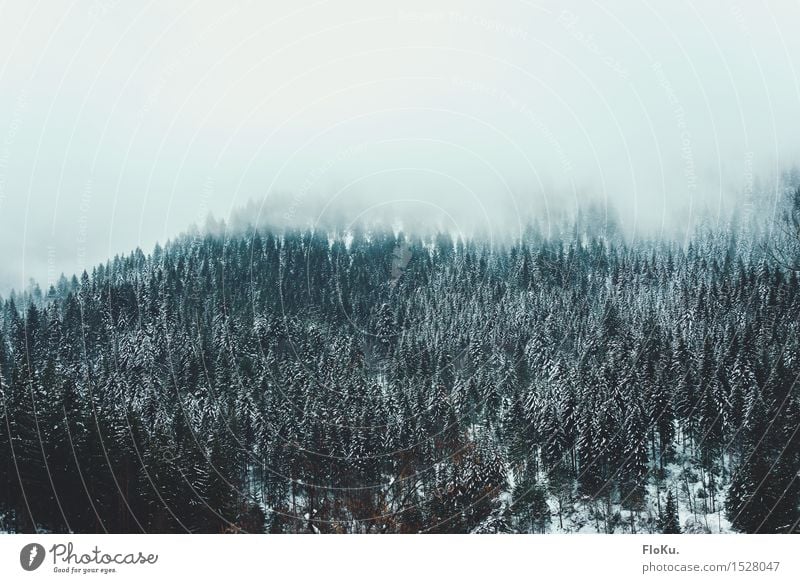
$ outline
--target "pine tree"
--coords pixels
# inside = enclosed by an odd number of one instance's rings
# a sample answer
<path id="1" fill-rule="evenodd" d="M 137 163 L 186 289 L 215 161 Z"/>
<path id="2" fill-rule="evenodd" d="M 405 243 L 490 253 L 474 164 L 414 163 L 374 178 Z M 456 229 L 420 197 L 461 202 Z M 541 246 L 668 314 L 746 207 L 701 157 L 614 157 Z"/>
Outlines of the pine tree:
<path id="1" fill-rule="evenodd" d="M 669 489 L 667 495 L 666 501 L 661 515 L 659 518 L 659 530 L 664 534 L 679 534 L 682 532 L 680 526 L 677 505 L 671 489 Z"/>
<path id="2" fill-rule="evenodd" d="M 544 533 L 551 522 L 551 511 L 547 501 L 547 491 L 543 485 L 536 482 L 530 474 L 526 473 L 515 485 L 512 494 L 512 507 L 513 513 L 517 520 L 520 532 Z"/>

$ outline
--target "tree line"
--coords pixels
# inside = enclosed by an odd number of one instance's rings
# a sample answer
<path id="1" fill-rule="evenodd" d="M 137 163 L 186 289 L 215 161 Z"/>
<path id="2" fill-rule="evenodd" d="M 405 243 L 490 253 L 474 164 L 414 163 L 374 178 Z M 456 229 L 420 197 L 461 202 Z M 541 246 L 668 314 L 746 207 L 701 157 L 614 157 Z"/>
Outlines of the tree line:
<path id="1" fill-rule="evenodd" d="M 681 532 L 688 516 L 705 531 L 722 522 L 741 532 L 797 532 L 800 524 L 800 371 L 797 320 L 800 309 L 798 273 L 763 249 L 761 236 L 735 229 L 700 229 L 687 245 L 665 240 L 628 242 L 614 231 L 586 228 L 577 222 L 547 236 L 531 226 L 515 244 L 498 245 L 441 234 L 425 238 L 378 230 L 347 233 L 244 231 L 231 236 L 184 236 L 146 255 L 140 249 L 38 293 L 12 295 L 0 304 L 0 530 L 19 532 L 316 532 L 405 533 L 428 532 L 542 532 L 588 528 L 602 532 Z"/>

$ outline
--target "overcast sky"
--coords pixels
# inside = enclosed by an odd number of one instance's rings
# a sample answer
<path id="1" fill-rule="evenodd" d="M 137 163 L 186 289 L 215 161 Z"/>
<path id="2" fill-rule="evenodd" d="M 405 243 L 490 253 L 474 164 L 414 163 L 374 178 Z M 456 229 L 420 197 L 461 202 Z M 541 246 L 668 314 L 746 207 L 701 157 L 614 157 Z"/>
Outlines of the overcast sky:
<path id="1" fill-rule="evenodd" d="M 252 199 L 265 217 L 340 223 L 386 215 L 430 221 L 448 229 L 514 229 L 529 212 L 545 218 L 550 211 L 588 198 L 615 203 L 630 233 L 647 232 L 709 208 L 713 216 L 755 190 L 775 190 L 775 177 L 800 159 L 800 4 L 796 1 L 621 2 L 503 1 L 375 1 L 209 2 L 41 2 L 8 0 L 0 6 L 0 293 L 23 286 L 31 276 L 44 285 L 140 245 L 146 250 L 214 214 L 223 218 Z"/>

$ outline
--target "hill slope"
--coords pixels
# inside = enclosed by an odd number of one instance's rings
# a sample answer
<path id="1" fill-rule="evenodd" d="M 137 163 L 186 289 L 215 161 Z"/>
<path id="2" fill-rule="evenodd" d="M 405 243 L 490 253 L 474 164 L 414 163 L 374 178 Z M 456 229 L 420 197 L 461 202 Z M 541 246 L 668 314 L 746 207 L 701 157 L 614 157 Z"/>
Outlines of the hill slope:
<path id="1" fill-rule="evenodd" d="M 598 237 L 546 239 L 531 232 L 526 243 L 504 250 L 442 236 L 424 241 L 383 233 L 357 234 L 348 238 L 308 233 L 249 233 L 232 238 L 183 238 L 147 256 L 137 251 L 49 291 L 40 302 L 5 301 L 0 319 L 0 531 L 133 532 L 425 532 L 668 531 L 676 529 L 763 532 L 797 531 L 800 517 L 800 403 L 797 322 L 800 300 L 797 274 L 783 271 L 731 235 L 701 234 L 685 249 L 667 242 L 630 244 Z"/>

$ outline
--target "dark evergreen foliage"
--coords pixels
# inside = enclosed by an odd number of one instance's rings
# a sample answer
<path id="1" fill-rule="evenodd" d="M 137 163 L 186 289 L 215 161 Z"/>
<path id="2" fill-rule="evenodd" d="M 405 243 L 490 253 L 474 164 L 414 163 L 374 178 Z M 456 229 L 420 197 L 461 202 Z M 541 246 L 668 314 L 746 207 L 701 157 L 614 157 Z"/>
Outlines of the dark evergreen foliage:
<path id="1" fill-rule="evenodd" d="M 679 533 L 677 487 L 682 487 L 690 513 L 723 511 L 714 494 L 729 487 L 724 512 L 735 528 L 747 532 L 796 532 L 800 518 L 800 403 L 797 317 L 800 312 L 798 275 L 764 256 L 757 243 L 705 232 L 685 248 L 668 242 L 626 244 L 619 236 L 574 235 L 546 238 L 530 229 L 524 242 L 506 248 L 441 236 L 426 240 L 378 232 L 343 237 L 311 232 L 248 232 L 229 239 L 184 237 L 146 256 L 137 250 L 49 290 L 42 297 L 15 295 L 0 305 L 0 530 L 74 532 L 540 532 L 561 527 L 581 507 L 601 532 L 647 524 L 648 505 L 659 504 L 659 530 Z M 693 459 L 702 475 L 693 482 L 676 476 L 676 458 Z M 703 506 L 692 484 L 703 483 Z"/>
<path id="2" fill-rule="evenodd" d="M 660 529 L 663 534 L 681 534 L 677 505 L 671 489 L 668 492 L 664 509 L 659 521 L 659 525 Z"/>

